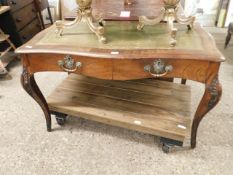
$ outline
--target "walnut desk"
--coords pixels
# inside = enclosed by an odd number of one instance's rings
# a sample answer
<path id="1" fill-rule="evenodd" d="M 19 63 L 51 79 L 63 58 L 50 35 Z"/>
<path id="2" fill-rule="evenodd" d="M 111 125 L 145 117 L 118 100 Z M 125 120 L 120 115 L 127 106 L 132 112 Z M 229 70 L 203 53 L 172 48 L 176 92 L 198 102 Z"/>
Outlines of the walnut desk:
<path id="1" fill-rule="evenodd" d="M 177 37 L 177 46 L 172 48 L 168 45 L 169 35 L 166 31 L 166 24 L 162 24 L 158 26 L 146 27 L 143 32 L 138 32 L 136 28 L 137 22 L 121 22 L 111 21 L 106 23 L 106 36 L 108 40 L 108 44 L 102 44 L 98 42 L 95 35 L 91 33 L 85 25 L 80 25 L 71 29 L 66 29 L 62 37 L 57 37 L 55 33 L 55 25 L 40 33 L 27 43 L 17 49 L 17 53 L 21 54 L 23 66 L 23 70 L 21 81 L 24 88 L 35 100 L 41 107 L 44 112 L 48 131 L 51 131 L 51 114 L 55 114 L 59 124 L 64 124 L 66 114 L 67 115 L 77 116 L 112 125 L 131 129 L 155 135 L 162 137 L 165 143 L 163 149 L 166 153 L 169 144 L 182 145 L 185 138 L 191 138 L 191 147 L 195 149 L 198 126 L 203 118 L 219 101 L 222 93 L 222 89 L 218 77 L 219 67 L 224 58 L 218 50 L 212 37 L 207 33 L 196 23 L 192 31 L 187 31 L 186 26 L 178 26 L 180 31 Z M 69 76 L 54 91 L 48 98 L 44 98 L 34 79 L 34 74 L 39 72 L 52 71 L 68 72 Z M 205 91 L 194 117 L 190 116 L 190 86 L 154 80 L 159 77 L 172 78 L 179 78 L 191 80 L 205 84 Z"/>

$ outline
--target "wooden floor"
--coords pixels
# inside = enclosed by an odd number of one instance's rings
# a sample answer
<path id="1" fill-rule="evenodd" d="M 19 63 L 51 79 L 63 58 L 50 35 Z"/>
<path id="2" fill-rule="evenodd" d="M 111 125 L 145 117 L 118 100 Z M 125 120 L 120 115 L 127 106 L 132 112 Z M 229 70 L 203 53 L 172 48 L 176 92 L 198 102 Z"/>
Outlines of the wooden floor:
<path id="1" fill-rule="evenodd" d="M 190 126 L 191 122 L 190 113 L 190 87 L 183 85 L 160 81 L 149 79 L 145 80 L 123 81 L 110 81 L 102 80 L 75 75 L 70 75 L 67 79 L 63 81 L 47 99 L 49 106 L 51 110 L 100 122 L 112 125 L 135 130 L 180 141 L 183 141 L 186 136 L 190 134 Z"/>

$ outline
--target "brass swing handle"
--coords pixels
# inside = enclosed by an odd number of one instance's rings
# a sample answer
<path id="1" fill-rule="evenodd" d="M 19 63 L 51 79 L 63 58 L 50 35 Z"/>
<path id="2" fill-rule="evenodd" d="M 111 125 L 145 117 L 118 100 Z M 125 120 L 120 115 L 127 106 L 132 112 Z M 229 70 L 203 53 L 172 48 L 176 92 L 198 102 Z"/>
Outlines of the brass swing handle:
<path id="1" fill-rule="evenodd" d="M 82 63 L 77 61 L 76 63 L 74 60 L 71 56 L 67 56 L 63 59 L 65 60 L 59 60 L 57 63 L 63 71 L 70 73 L 74 73 L 75 72 L 80 68 L 82 67 Z"/>
<path id="2" fill-rule="evenodd" d="M 161 77 L 165 76 L 169 73 L 172 72 L 173 68 L 173 66 L 171 65 L 166 65 L 165 62 L 160 59 L 159 59 L 155 61 L 154 62 L 152 65 L 147 65 L 144 67 L 144 71 L 147 72 L 149 72 L 151 76 L 158 78 Z"/>

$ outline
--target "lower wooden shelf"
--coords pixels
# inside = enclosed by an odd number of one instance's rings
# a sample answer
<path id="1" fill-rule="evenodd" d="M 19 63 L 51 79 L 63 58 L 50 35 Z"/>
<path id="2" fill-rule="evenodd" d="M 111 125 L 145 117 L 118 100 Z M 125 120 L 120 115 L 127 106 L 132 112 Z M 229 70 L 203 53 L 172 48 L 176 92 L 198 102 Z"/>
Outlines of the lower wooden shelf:
<path id="1" fill-rule="evenodd" d="M 184 141 L 185 138 L 190 135 L 191 118 L 190 115 L 190 107 L 191 91 L 189 86 L 151 79 L 127 81 L 109 81 L 85 77 L 73 74 L 71 74 L 57 87 L 47 99 L 50 110 L 74 116 L 77 116 L 91 120 L 112 125 L 130 129 L 163 137 L 179 141 Z"/>

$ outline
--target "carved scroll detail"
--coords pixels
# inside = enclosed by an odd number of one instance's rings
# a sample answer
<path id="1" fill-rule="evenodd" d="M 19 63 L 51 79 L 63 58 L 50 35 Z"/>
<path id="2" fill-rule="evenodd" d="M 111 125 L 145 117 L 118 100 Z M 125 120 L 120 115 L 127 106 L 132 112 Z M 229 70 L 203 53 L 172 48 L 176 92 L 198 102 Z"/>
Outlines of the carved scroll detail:
<path id="1" fill-rule="evenodd" d="M 199 105 L 193 120 L 191 138 L 191 147 L 194 148 L 196 147 L 196 140 L 198 127 L 202 119 L 204 118 L 206 114 L 216 106 L 220 99 L 222 94 L 222 88 L 217 75 L 211 82 L 210 84 L 206 85 L 206 89 L 203 97 Z"/>
<path id="2" fill-rule="evenodd" d="M 23 66 L 22 79 L 21 81 L 24 88 L 29 95 L 32 96 L 32 91 L 29 84 L 30 75 L 26 68 L 24 67 Z"/>
<path id="3" fill-rule="evenodd" d="M 219 83 L 219 81 L 217 77 L 212 81 L 212 82 L 210 86 L 209 85 L 208 90 L 211 96 L 211 98 L 208 104 L 208 106 L 209 110 L 213 108 L 216 104 L 218 100 L 219 94 L 217 87 Z"/>

